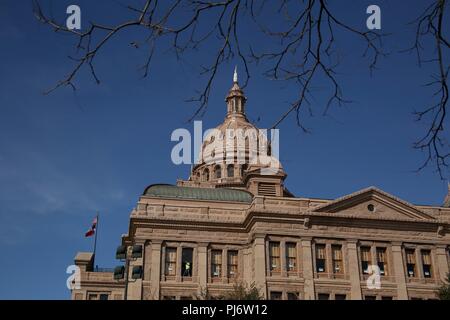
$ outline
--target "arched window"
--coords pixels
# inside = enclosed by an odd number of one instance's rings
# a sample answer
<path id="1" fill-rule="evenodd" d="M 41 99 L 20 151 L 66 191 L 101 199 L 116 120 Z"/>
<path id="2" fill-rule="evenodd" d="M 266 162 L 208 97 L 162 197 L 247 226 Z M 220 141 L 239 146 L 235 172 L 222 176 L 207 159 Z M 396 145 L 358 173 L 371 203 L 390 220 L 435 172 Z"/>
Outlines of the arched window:
<path id="1" fill-rule="evenodd" d="M 227 170 L 227 176 L 230 177 L 234 177 L 234 166 L 235 165 L 232 164 L 228 165 Z"/>
<path id="2" fill-rule="evenodd" d="M 247 164 L 243 164 L 241 167 L 241 177 L 243 177 L 245 173 L 246 169 L 247 171 L 248 166 Z"/>
<path id="3" fill-rule="evenodd" d="M 209 170 L 207 169 L 205 169 L 203 173 L 203 180 L 205 181 L 209 181 Z"/>
<path id="4" fill-rule="evenodd" d="M 221 169 L 220 165 L 217 165 L 215 168 L 215 177 L 216 179 L 220 179 L 221 177 Z"/>

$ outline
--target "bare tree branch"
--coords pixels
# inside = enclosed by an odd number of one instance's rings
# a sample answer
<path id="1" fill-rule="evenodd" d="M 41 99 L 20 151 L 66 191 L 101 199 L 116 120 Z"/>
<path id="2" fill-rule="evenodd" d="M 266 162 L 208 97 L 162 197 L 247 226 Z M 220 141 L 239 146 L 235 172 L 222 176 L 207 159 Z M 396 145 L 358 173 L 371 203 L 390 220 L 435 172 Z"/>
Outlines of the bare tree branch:
<path id="1" fill-rule="evenodd" d="M 143 77 L 147 77 L 157 49 L 161 48 L 161 41 L 164 37 L 178 60 L 190 50 L 196 50 L 207 43 L 212 59 L 202 64 L 200 73 L 206 81 L 196 95 L 188 100 L 197 104 L 190 121 L 206 112 L 211 91 L 219 68 L 225 63 L 237 58 L 245 69 L 244 88 L 251 77 L 251 64 L 257 65 L 263 62 L 268 68 L 264 74 L 271 79 L 294 83 L 298 88 L 297 98 L 274 120 L 273 129 L 282 124 L 291 114 L 295 115 L 297 126 L 308 133 L 303 117 L 303 111 L 310 115 L 319 107 L 312 105 L 314 83 L 325 81 L 329 93 L 323 111 L 325 115 L 334 104 L 338 106 L 351 102 L 344 97 L 338 70 L 340 66 L 339 43 L 335 35 L 339 32 L 353 37 L 366 47 L 361 56 L 367 61 L 370 74 L 376 69 L 381 58 L 387 55 L 383 48 L 383 40 L 386 35 L 374 30 L 358 29 L 337 16 L 325 0 L 305 0 L 299 1 L 281 0 L 276 3 L 264 0 L 142 0 L 142 7 L 137 7 L 124 4 L 124 9 L 136 16 L 132 19 L 110 26 L 92 22 L 85 31 L 70 30 L 45 14 L 38 0 L 34 0 L 34 13 L 38 20 L 52 28 L 55 32 L 66 33 L 76 38 L 76 54 L 69 58 L 75 63 L 68 75 L 45 93 L 51 92 L 66 85 L 76 91 L 75 80 L 85 65 L 96 83 L 101 83 L 93 61 L 101 54 L 106 43 L 112 42 L 116 35 L 134 28 L 143 29 L 148 33 L 142 41 L 132 40 L 129 44 L 136 48 L 146 48 L 146 58 L 142 66 Z M 432 63 L 437 67 L 427 87 L 437 88 L 434 97 L 437 101 L 415 113 L 418 121 L 431 121 L 424 136 L 415 143 L 414 148 L 425 151 L 427 156 L 426 161 L 420 166 L 419 171 L 430 165 L 435 166 L 442 179 L 448 166 L 449 152 L 449 141 L 444 137 L 448 100 L 448 77 L 450 66 L 445 58 L 450 48 L 450 42 L 444 29 L 448 0 L 429 0 L 430 4 L 417 19 L 412 22 L 416 31 L 414 45 L 406 51 L 416 53 L 419 64 Z M 250 39 L 241 40 L 242 30 L 252 22 L 272 44 L 269 48 L 259 50 Z M 427 48 L 422 44 L 431 37 L 435 48 Z M 432 58 L 423 57 L 431 51 Z M 273 19 L 265 19 L 270 12 Z"/>
<path id="2" fill-rule="evenodd" d="M 443 21 L 445 10 L 448 6 L 447 0 L 434 0 L 423 12 L 419 17 L 412 22 L 415 26 L 416 30 L 414 45 L 405 51 L 409 52 L 414 51 L 417 56 L 419 66 L 425 63 L 433 63 L 436 67 L 437 73 L 432 75 L 432 81 L 426 84 L 427 87 L 436 88 L 433 96 L 437 102 L 433 102 L 428 106 L 421 110 L 414 113 L 417 121 L 427 122 L 427 128 L 425 134 L 414 143 L 414 148 L 424 151 L 426 156 L 425 160 L 416 171 L 420 171 L 429 165 L 433 165 L 438 173 L 441 179 L 445 178 L 448 168 L 448 161 L 450 157 L 449 142 L 445 136 L 444 126 L 447 115 L 448 102 L 449 98 L 448 79 L 450 67 L 448 60 L 444 60 L 444 50 L 450 49 L 449 42 L 444 38 L 443 31 Z M 429 39 L 434 40 L 434 50 L 428 50 L 421 44 Z M 424 59 L 423 54 L 431 52 L 432 58 Z"/>

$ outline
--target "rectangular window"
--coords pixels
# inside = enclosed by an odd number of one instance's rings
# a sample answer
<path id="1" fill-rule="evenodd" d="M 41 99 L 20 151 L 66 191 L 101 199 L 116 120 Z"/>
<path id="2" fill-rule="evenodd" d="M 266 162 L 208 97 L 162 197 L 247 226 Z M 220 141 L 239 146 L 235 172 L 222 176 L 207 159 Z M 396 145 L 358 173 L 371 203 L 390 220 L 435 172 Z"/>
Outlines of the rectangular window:
<path id="1" fill-rule="evenodd" d="M 228 278 L 236 278 L 238 275 L 238 251 L 236 250 L 229 250 L 227 254 L 228 256 L 228 262 L 227 266 L 228 272 Z"/>
<path id="2" fill-rule="evenodd" d="M 211 253 L 211 277 L 213 278 L 217 278 L 221 277 L 222 273 L 222 250 L 212 250 Z"/>
<path id="3" fill-rule="evenodd" d="M 318 300 L 329 300 L 330 296 L 328 293 L 319 293 L 318 296 Z"/>
<path id="4" fill-rule="evenodd" d="M 270 299 L 273 300 L 282 300 L 282 292 L 271 292 L 270 295 Z"/>
<path id="5" fill-rule="evenodd" d="M 170 247 L 166 248 L 165 259 L 165 275 L 168 276 L 175 276 L 176 274 L 176 264 L 177 248 L 168 248 Z"/>
<path id="6" fill-rule="evenodd" d="M 410 277 L 416 277 L 417 273 L 416 272 L 416 262 L 415 249 L 406 249 L 405 252 L 406 256 L 407 270 L 407 276 Z"/>
<path id="7" fill-rule="evenodd" d="M 432 271 L 431 254 L 430 250 L 421 250 L 421 254 L 422 260 L 423 269 L 424 277 L 427 278 L 431 278 L 432 276 Z"/>
<path id="8" fill-rule="evenodd" d="M 89 294 L 88 295 L 88 300 L 108 300 L 109 298 L 109 294 L 105 293 L 91 293 Z"/>
<path id="9" fill-rule="evenodd" d="M 182 251 L 182 276 L 185 277 L 192 277 L 193 263 L 193 249 L 191 248 L 183 248 Z"/>
<path id="10" fill-rule="evenodd" d="M 361 266 L 363 274 L 368 274 L 369 272 L 368 267 L 369 269 L 369 265 L 371 265 L 371 256 L 370 247 L 367 247 L 365 246 L 360 248 L 361 260 Z"/>
<path id="11" fill-rule="evenodd" d="M 344 294 L 335 294 L 335 300 L 346 300 L 346 295 Z"/>
<path id="12" fill-rule="evenodd" d="M 269 245 L 269 256 L 270 270 L 273 272 L 279 272 L 281 268 L 280 267 L 280 243 L 278 242 L 270 242 Z"/>
<path id="13" fill-rule="evenodd" d="M 376 296 L 368 295 L 367 294 L 364 298 L 364 300 L 376 300 Z"/>
<path id="14" fill-rule="evenodd" d="M 316 270 L 318 273 L 322 273 L 326 272 L 326 250 L 325 244 L 316 244 Z"/>
<path id="15" fill-rule="evenodd" d="M 296 263 L 297 258 L 297 254 L 296 243 L 286 243 L 286 263 L 287 271 L 297 271 L 297 261 Z"/>
<path id="16" fill-rule="evenodd" d="M 377 262 L 377 264 L 380 270 L 380 274 L 383 275 L 381 276 L 388 275 L 387 261 L 386 252 L 386 248 L 376 248 Z"/>
<path id="17" fill-rule="evenodd" d="M 383 296 L 382 295 L 381 300 L 393 300 L 393 297 L 391 296 Z"/>
<path id="18" fill-rule="evenodd" d="M 340 245 L 332 245 L 332 259 L 333 269 L 333 273 L 338 274 L 343 274 L 343 269 L 342 250 L 342 246 Z"/>
<path id="19" fill-rule="evenodd" d="M 100 294 L 99 299 L 100 300 L 108 300 L 108 294 Z"/>

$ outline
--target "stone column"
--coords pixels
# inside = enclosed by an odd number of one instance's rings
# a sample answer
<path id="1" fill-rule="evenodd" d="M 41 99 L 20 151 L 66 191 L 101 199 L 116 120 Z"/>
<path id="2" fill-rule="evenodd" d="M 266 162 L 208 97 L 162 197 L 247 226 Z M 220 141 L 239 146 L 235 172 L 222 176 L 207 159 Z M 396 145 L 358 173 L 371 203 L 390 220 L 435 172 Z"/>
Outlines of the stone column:
<path id="1" fill-rule="evenodd" d="M 304 284 L 304 300 L 314 300 L 315 298 L 314 278 L 313 261 L 312 250 L 311 239 L 302 239 L 301 243 L 302 247 L 302 256 Z"/>
<path id="2" fill-rule="evenodd" d="M 358 257 L 357 248 L 357 242 L 353 240 L 349 240 L 347 243 L 348 268 L 347 270 L 351 284 L 351 300 L 362 300 L 361 286 L 359 261 Z"/>
<path id="3" fill-rule="evenodd" d="M 134 260 L 131 257 L 132 246 L 129 247 L 129 258 L 131 259 L 129 265 L 128 274 L 129 280 L 128 285 L 127 300 L 142 300 L 143 279 L 137 279 L 135 280 L 131 278 L 132 272 L 134 266 L 143 266 L 144 262 L 144 256 L 145 252 L 143 252 L 143 256 Z M 136 241 L 135 245 L 141 245 L 144 251 L 145 246 L 144 241 L 140 240 L 141 241 Z"/>
<path id="4" fill-rule="evenodd" d="M 227 264 L 228 252 L 227 248 L 223 248 L 222 253 L 222 267 L 221 265 L 222 273 L 222 283 L 228 283 L 228 271 Z"/>
<path id="5" fill-rule="evenodd" d="M 408 295 L 406 281 L 404 264 L 403 262 L 402 247 L 401 243 L 392 244 L 392 250 L 393 260 L 394 266 L 393 266 L 397 287 L 397 300 L 408 300 Z"/>
<path id="6" fill-rule="evenodd" d="M 438 246 L 436 249 L 435 253 L 436 259 L 436 268 L 438 272 L 440 280 L 445 281 L 446 281 L 447 277 L 447 275 L 449 272 L 449 267 L 447 255 L 446 248 L 445 246 Z"/>
<path id="7" fill-rule="evenodd" d="M 280 263 L 281 273 L 280 273 L 282 277 L 286 277 L 287 275 L 287 270 L 286 251 L 286 243 L 285 241 L 281 241 L 280 244 Z"/>
<path id="8" fill-rule="evenodd" d="M 151 265 L 150 284 L 151 282 L 149 299 L 156 300 L 160 299 L 160 288 L 161 258 L 161 254 L 162 240 L 153 240 L 151 244 Z"/>
<path id="9" fill-rule="evenodd" d="M 252 275 L 251 271 L 252 265 L 252 260 L 251 251 L 249 248 L 245 248 L 244 250 L 243 248 L 242 261 L 243 265 L 242 266 L 242 278 L 244 282 L 245 283 L 249 285 L 252 283 Z"/>
<path id="10" fill-rule="evenodd" d="M 417 275 L 419 279 L 424 279 L 423 264 L 422 258 L 421 247 L 416 247 L 415 251 L 416 261 Z"/>
<path id="11" fill-rule="evenodd" d="M 333 263 L 332 248 L 331 244 L 327 241 L 325 245 L 325 249 L 326 265 L 326 277 L 329 278 L 334 278 L 334 268 Z"/>
<path id="12" fill-rule="evenodd" d="M 260 291 L 264 298 L 267 298 L 266 275 L 266 265 L 265 242 L 265 235 L 261 234 L 257 234 L 259 235 L 255 235 L 253 247 L 254 247 L 254 274 L 255 284 Z"/>
<path id="13" fill-rule="evenodd" d="M 227 166 L 228 166 L 225 162 L 223 166 L 221 166 L 221 177 L 222 179 L 226 179 L 228 177 L 227 170 Z"/>
<path id="14" fill-rule="evenodd" d="M 180 245 L 177 246 L 176 265 L 176 282 L 181 282 L 182 272 L 182 251 L 183 247 Z"/>
<path id="15" fill-rule="evenodd" d="M 200 243 L 197 249 L 198 257 L 197 261 L 198 261 L 197 269 L 198 268 L 199 290 L 199 294 L 201 294 L 201 291 L 207 289 L 207 278 L 208 274 L 207 257 L 207 248 L 208 244 L 206 243 Z"/>
<path id="16" fill-rule="evenodd" d="M 297 241 L 296 244 L 296 263 L 297 277 L 303 277 L 303 267 L 301 266 L 302 258 L 302 254 L 301 241 Z"/>
<path id="17" fill-rule="evenodd" d="M 152 252 L 151 248 L 151 243 L 152 242 L 148 241 L 145 243 L 143 255 L 144 256 L 143 265 L 143 283 L 144 287 L 148 286 L 150 285 L 151 269 L 151 258 Z"/>
<path id="18" fill-rule="evenodd" d="M 191 273 L 193 282 L 197 282 L 199 281 L 198 276 L 198 252 L 196 247 L 190 249 L 192 249 L 192 255 Z"/>

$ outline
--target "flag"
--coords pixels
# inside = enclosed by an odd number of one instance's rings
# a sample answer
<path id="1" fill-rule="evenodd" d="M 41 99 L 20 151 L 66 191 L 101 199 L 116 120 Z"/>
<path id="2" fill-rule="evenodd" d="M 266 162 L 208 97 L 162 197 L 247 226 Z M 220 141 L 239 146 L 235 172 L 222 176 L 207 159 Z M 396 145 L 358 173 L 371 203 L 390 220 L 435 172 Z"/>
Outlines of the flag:
<path id="1" fill-rule="evenodd" d="M 89 237 L 95 234 L 96 229 L 97 225 L 97 218 L 96 216 L 92 223 L 91 228 L 85 233 L 85 237 Z"/>

